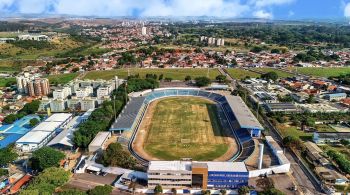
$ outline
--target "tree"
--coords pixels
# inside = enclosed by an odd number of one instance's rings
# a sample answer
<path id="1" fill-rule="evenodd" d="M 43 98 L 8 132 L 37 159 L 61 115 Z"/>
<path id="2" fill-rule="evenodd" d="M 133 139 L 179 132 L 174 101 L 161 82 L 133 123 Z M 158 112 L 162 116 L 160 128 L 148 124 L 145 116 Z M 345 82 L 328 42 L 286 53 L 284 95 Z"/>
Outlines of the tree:
<path id="1" fill-rule="evenodd" d="M 264 50 L 263 49 L 263 48 L 258 46 L 254 46 L 250 51 L 254 53 L 259 53 Z"/>
<path id="2" fill-rule="evenodd" d="M 278 74 L 275 72 L 274 71 L 266 73 L 261 76 L 262 78 L 268 81 L 270 80 L 275 81 L 278 79 Z"/>
<path id="3" fill-rule="evenodd" d="M 19 117 L 15 114 L 10 114 L 6 116 L 3 121 L 5 124 L 13 124 L 18 118 Z"/>
<path id="4" fill-rule="evenodd" d="M 173 195 L 177 195 L 177 191 L 176 188 L 172 188 L 171 191 Z"/>
<path id="5" fill-rule="evenodd" d="M 342 139 L 341 138 L 340 143 L 345 146 L 349 146 L 350 145 L 350 141 L 348 140 Z"/>
<path id="6" fill-rule="evenodd" d="M 221 83 L 225 82 L 226 80 L 226 76 L 224 75 L 218 75 L 217 77 L 216 75 L 216 80 Z"/>
<path id="7" fill-rule="evenodd" d="M 228 192 L 224 189 L 221 189 L 220 191 L 221 195 L 226 195 L 227 193 Z"/>
<path id="8" fill-rule="evenodd" d="M 211 193 L 211 191 L 209 190 L 202 190 L 201 193 L 203 195 L 210 195 Z"/>
<path id="9" fill-rule="evenodd" d="M 63 185 L 69 180 L 70 176 L 70 172 L 68 172 L 61 168 L 51 167 L 46 169 L 42 172 L 36 177 L 35 177 L 26 189 L 26 190 L 21 191 L 20 195 L 25 194 L 32 194 L 30 193 L 36 194 L 37 191 L 39 195 L 40 194 L 53 194 L 56 188 Z"/>
<path id="10" fill-rule="evenodd" d="M 33 127 L 37 125 L 37 123 L 38 125 L 40 121 L 36 118 L 32 118 L 29 122 L 30 122 L 30 126 Z"/>
<path id="11" fill-rule="evenodd" d="M 125 168 L 134 168 L 135 164 L 136 166 L 136 161 L 129 153 L 124 150 L 120 143 L 111 143 L 107 148 L 97 160 L 99 162 L 106 166 L 119 166 Z"/>
<path id="12" fill-rule="evenodd" d="M 237 66 L 238 64 L 236 60 L 237 59 L 232 59 L 231 62 L 232 66 Z"/>
<path id="13" fill-rule="evenodd" d="M 311 104 L 315 103 L 316 100 L 315 99 L 314 95 L 312 94 L 311 93 L 306 101 L 307 103 Z"/>
<path id="14" fill-rule="evenodd" d="M 112 193 L 113 187 L 109 185 L 105 184 L 107 185 L 101 186 L 97 186 L 94 188 L 88 191 L 88 195 L 110 195 Z"/>
<path id="15" fill-rule="evenodd" d="M 173 79 L 170 77 L 166 77 L 164 80 L 167 82 L 171 82 Z"/>
<path id="16" fill-rule="evenodd" d="M 65 158 L 65 157 L 64 153 L 49 147 L 43 147 L 39 149 L 35 151 L 34 150 L 31 160 L 31 166 L 34 170 L 38 170 L 41 171 L 47 168 L 52 167 L 58 167 L 61 160 Z"/>
<path id="17" fill-rule="evenodd" d="M 83 191 L 81 191 L 77 189 L 68 189 L 61 192 L 58 192 L 58 195 L 86 195 L 87 193 Z"/>
<path id="18" fill-rule="evenodd" d="M 164 76 L 163 74 L 160 74 L 158 80 L 161 80 L 159 81 L 163 80 Z"/>
<path id="19" fill-rule="evenodd" d="M 250 188 L 247 186 L 243 186 L 239 188 L 238 191 L 239 195 L 244 195 L 250 192 Z"/>
<path id="20" fill-rule="evenodd" d="M 10 145 L 4 148 L 0 149 L 0 166 L 2 167 L 7 166 L 7 164 L 12 162 L 17 159 L 18 155 L 15 150 L 13 145 Z"/>
<path id="21" fill-rule="evenodd" d="M 191 76 L 187 75 L 185 78 L 185 81 L 189 81 L 192 80 Z"/>
<path id="22" fill-rule="evenodd" d="M 258 193 L 260 195 L 283 195 L 285 194 L 281 191 L 275 188 L 270 188 L 268 189 L 267 189 L 263 191 Z"/>
<path id="23" fill-rule="evenodd" d="M 200 87 L 208 86 L 211 82 L 209 78 L 205 77 L 198 77 L 196 78 L 195 79 L 196 84 L 199 88 Z"/>
<path id="24" fill-rule="evenodd" d="M 162 186 L 158 184 L 158 185 L 155 186 L 154 191 L 155 194 L 159 194 L 163 193 L 163 191 Z"/>

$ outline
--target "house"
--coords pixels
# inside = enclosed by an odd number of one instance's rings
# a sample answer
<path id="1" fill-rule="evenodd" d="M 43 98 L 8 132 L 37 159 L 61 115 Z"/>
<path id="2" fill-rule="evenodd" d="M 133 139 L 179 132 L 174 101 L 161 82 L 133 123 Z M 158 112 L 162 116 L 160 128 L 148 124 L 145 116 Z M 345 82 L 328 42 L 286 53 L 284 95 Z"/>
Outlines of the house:
<path id="1" fill-rule="evenodd" d="M 298 92 L 300 93 L 292 93 L 291 96 L 296 102 L 301 103 L 305 102 L 309 97 L 309 96 L 308 94 L 303 92 Z"/>
<path id="2" fill-rule="evenodd" d="M 307 159 L 311 162 L 316 166 L 319 165 L 324 166 L 330 164 L 330 163 L 326 158 L 321 155 L 323 152 L 324 151 L 315 144 L 315 143 L 308 141 L 305 143 L 304 143 L 306 150 L 306 155 Z"/>
<path id="3" fill-rule="evenodd" d="M 326 182 L 327 183 L 338 185 L 345 185 L 348 181 L 348 179 L 344 176 L 334 170 L 328 169 L 329 168 L 318 166 L 320 167 L 315 167 L 315 171 L 318 176 L 321 180 Z"/>
<path id="4" fill-rule="evenodd" d="M 329 100 L 330 101 L 339 101 L 346 98 L 347 96 L 347 94 L 345 93 L 332 93 L 334 94 L 329 94 L 325 95 L 325 99 Z"/>
<path id="5" fill-rule="evenodd" d="M 339 144 L 341 140 L 346 140 L 350 141 L 350 132 L 314 132 L 313 137 L 313 141 L 317 144 L 324 144 L 326 143 Z"/>

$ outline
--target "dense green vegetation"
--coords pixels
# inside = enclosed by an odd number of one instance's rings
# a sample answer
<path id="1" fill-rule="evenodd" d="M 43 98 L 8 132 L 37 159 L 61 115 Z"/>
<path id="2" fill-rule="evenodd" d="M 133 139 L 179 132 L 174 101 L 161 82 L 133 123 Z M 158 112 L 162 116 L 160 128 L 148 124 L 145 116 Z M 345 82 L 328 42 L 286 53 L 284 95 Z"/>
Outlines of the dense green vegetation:
<path id="1" fill-rule="evenodd" d="M 330 77 L 330 79 L 334 79 L 338 81 L 338 82 L 346 85 L 350 85 L 350 73 L 346 74 L 345 75 L 343 74 L 339 76 L 334 77 Z"/>
<path id="2" fill-rule="evenodd" d="M 110 195 L 113 189 L 113 187 L 109 185 L 105 185 L 103 186 L 97 186 L 94 188 L 88 191 L 88 195 Z"/>
<path id="3" fill-rule="evenodd" d="M 0 149 L 0 167 L 4 167 L 8 165 L 8 163 L 10 163 L 17 159 L 18 155 L 15 150 L 13 145 L 10 145 L 4 148 Z"/>
<path id="4" fill-rule="evenodd" d="M 16 79 L 14 78 L 0 78 L 0 87 L 10 87 L 12 85 L 16 84 Z"/>
<path id="5" fill-rule="evenodd" d="M 181 34 L 197 35 L 197 37 L 202 36 L 213 37 L 240 38 L 246 40 L 253 38 L 258 39 L 267 43 L 278 44 L 289 46 L 310 44 L 315 42 L 328 44 L 327 47 L 338 45 L 345 47 L 349 47 L 350 39 L 350 27 L 330 24 L 316 25 L 299 23 L 297 24 L 278 24 L 274 23 L 269 24 L 255 23 L 229 23 L 215 24 L 215 26 L 208 28 L 205 23 L 195 25 L 193 24 L 180 24 L 167 27 L 171 33 L 178 37 Z"/>
<path id="6" fill-rule="evenodd" d="M 3 122 L 6 124 L 11 124 L 15 122 L 17 120 L 25 116 L 30 114 L 34 114 L 38 109 L 40 104 L 40 102 L 39 100 L 35 100 L 30 103 L 25 104 L 25 105 L 21 110 L 16 113 L 18 114 L 12 114 L 8 115 L 5 117 Z"/>
<path id="7" fill-rule="evenodd" d="M 350 160 L 345 155 L 338 152 L 334 150 L 329 150 L 326 152 L 329 157 L 336 162 L 340 169 L 347 174 L 350 174 Z"/>
<path id="8" fill-rule="evenodd" d="M 136 162 L 136 161 L 128 152 L 123 149 L 120 143 L 111 143 L 107 148 L 102 154 L 99 158 L 98 161 L 99 162 L 105 166 L 107 167 L 110 166 L 116 166 L 131 169 L 135 168 Z"/>
<path id="9" fill-rule="evenodd" d="M 205 77 L 196 77 L 195 80 L 197 86 L 200 87 L 208 86 L 211 82 L 211 80 L 209 78 Z"/>
<path id="10" fill-rule="evenodd" d="M 81 124 L 78 130 L 74 134 L 74 142 L 77 147 L 87 148 L 88 145 L 96 135 L 99 131 L 107 131 L 113 121 L 115 113 L 113 109 L 115 105 L 115 111 L 117 115 L 120 113 L 126 101 L 125 99 L 126 95 L 126 90 L 128 94 L 129 93 L 135 91 L 157 88 L 159 84 L 156 80 L 152 79 L 142 79 L 133 77 L 128 79 L 128 85 L 122 84 L 113 94 L 113 99 L 115 100 L 109 101 L 104 101 L 101 107 L 93 111 L 93 112 L 89 118 L 89 120 Z"/>
<path id="11" fill-rule="evenodd" d="M 61 168 L 52 167 L 46 169 L 33 179 L 25 190 L 20 191 L 19 195 L 37 195 L 50 194 L 54 194 L 56 188 L 61 186 L 65 184 L 69 179 L 70 177 L 70 173 Z"/>
<path id="12" fill-rule="evenodd" d="M 31 119 L 29 124 L 30 124 L 31 127 L 33 127 L 40 123 L 40 121 L 36 118 L 32 118 L 34 119 Z"/>
<path id="13" fill-rule="evenodd" d="M 335 61 L 339 60 L 339 56 L 335 54 L 330 55 L 326 55 L 321 52 L 322 51 L 317 51 L 313 49 L 310 49 L 307 53 L 301 52 L 303 53 L 298 53 L 293 59 L 294 62 L 312 62 L 321 60 L 328 61 Z"/>
<path id="14" fill-rule="evenodd" d="M 52 167 L 58 167 L 61 160 L 62 160 L 65 158 L 65 154 L 61 152 L 50 147 L 47 147 L 45 146 L 33 152 L 32 157 L 30 160 L 31 165 L 32 169 L 36 170 L 41 171 L 47 168 Z"/>
<path id="15" fill-rule="evenodd" d="M 43 41 L 27 40 L 19 40 L 17 41 L 11 42 L 11 44 L 16 45 L 14 46 L 19 47 L 25 49 L 35 49 L 39 50 L 44 49 L 50 49 L 54 47 L 47 41 Z"/>

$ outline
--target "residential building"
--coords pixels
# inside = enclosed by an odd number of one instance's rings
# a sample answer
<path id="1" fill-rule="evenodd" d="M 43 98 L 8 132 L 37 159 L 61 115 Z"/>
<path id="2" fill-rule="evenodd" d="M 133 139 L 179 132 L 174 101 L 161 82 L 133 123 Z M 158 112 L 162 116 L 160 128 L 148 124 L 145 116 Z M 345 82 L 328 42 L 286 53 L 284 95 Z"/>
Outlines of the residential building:
<path id="1" fill-rule="evenodd" d="M 319 178 L 323 181 L 330 184 L 340 185 L 344 185 L 349 181 L 347 178 L 336 171 L 325 167 L 317 166 L 319 167 L 315 167 L 315 171 Z"/>
<path id="2" fill-rule="evenodd" d="M 341 140 L 346 140 L 350 141 L 350 132 L 314 132 L 313 135 L 313 141 L 317 144 L 324 144 L 328 143 L 333 144 L 339 144 Z"/>
<path id="3" fill-rule="evenodd" d="M 347 96 L 347 94 L 345 93 L 332 93 L 334 94 L 329 94 L 325 95 L 325 98 L 330 101 L 339 101 L 346 98 Z"/>
<path id="4" fill-rule="evenodd" d="M 60 99 L 55 99 L 50 102 L 50 107 L 52 112 L 61 112 L 65 110 L 67 106 L 65 105 L 67 104 L 66 100 Z"/>
<path id="5" fill-rule="evenodd" d="M 322 166 L 326 166 L 327 165 L 331 163 L 326 159 L 326 158 L 321 155 L 323 152 L 324 151 L 315 144 L 315 143 L 308 141 L 304 143 L 306 151 L 306 156 L 308 160 L 316 166 L 318 165 Z"/>
<path id="6" fill-rule="evenodd" d="M 87 97 L 85 98 L 83 98 L 80 103 L 81 105 L 81 109 L 82 111 L 86 111 L 91 109 L 95 109 L 95 104 L 96 100 L 95 98 Z"/>

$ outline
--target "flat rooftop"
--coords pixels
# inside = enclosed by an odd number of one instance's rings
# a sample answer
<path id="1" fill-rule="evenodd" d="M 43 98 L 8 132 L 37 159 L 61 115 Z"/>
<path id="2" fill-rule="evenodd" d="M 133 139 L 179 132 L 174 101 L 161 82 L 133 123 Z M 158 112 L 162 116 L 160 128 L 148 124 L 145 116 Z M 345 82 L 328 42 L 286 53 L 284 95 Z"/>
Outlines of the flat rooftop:
<path id="1" fill-rule="evenodd" d="M 51 122 L 64 122 L 68 120 L 72 115 L 73 114 L 67 113 L 57 113 L 53 114 L 48 118 L 44 121 Z"/>
<path id="2" fill-rule="evenodd" d="M 242 129 L 243 128 L 260 129 L 262 130 L 263 128 L 262 126 L 256 118 L 249 108 L 241 98 L 242 97 L 237 96 L 227 95 L 225 97 L 233 112 L 236 118 L 236 119 Z"/>
<path id="3" fill-rule="evenodd" d="M 201 167 L 205 167 L 204 164 L 206 164 L 208 168 L 208 171 L 215 172 L 247 172 L 247 169 L 244 162 L 214 162 L 210 161 L 206 162 L 196 161 L 190 162 L 192 161 L 150 161 L 148 169 L 150 171 L 191 171 L 192 169 L 192 165 L 195 166 L 201 165 Z"/>
<path id="4" fill-rule="evenodd" d="M 47 137 L 51 134 L 51 132 L 43 131 L 30 131 L 18 140 L 17 139 L 16 143 L 29 143 L 38 144 L 40 143 Z"/>
<path id="5" fill-rule="evenodd" d="M 192 162 L 188 161 L 150 161 L 149 163 L 148 170 L 151 171 L 191 171 L 191 166 Z"/>
<path id="6" fill-rule="evenodd" d="M 247 172 L 247 169 L 244 162 L 206 162 L 208 166 L 208 171 L 219 172 Z"/>

